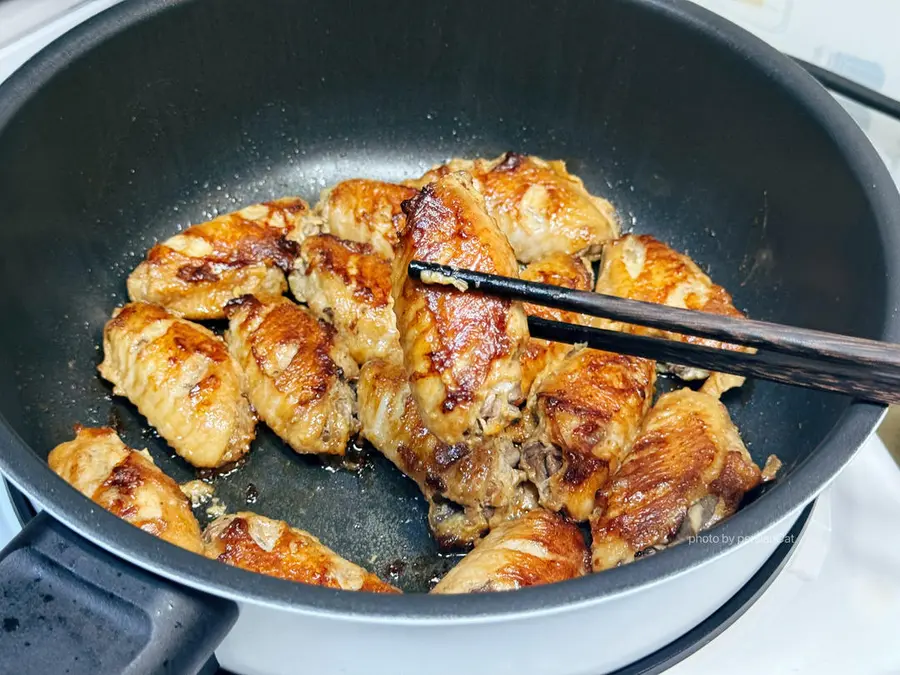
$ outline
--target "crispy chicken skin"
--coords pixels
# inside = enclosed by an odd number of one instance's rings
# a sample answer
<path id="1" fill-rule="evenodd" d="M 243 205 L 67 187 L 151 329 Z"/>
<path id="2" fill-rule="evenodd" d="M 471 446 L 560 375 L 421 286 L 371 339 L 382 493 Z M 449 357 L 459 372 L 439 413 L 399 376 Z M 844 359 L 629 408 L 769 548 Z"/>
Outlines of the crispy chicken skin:
<path id="1" fill-rule="evenodd" d="M 271 519 L 248 512 L 220 516 L 207 526 L 203 533 L 206 556 L 243 569 L 296 582 L 345 590 L 387 593 L 399 593 L 397 589 L 361 567 L 343 558 L 320 542 L 317 538 L 302 530 L 291 527 L 285 522 Z"/>
<path id="2" fill-rule="evenodd" d="M 332 323 L 355 361 L 360 365 L 369 360 L 383 358 L 400 361 L 402 356 L 391 294 L 391 265 L 387 259 L 375 253 L 369 244 L 346 241 L 327 234 L 308 237 L 302 245 L 296 268 L 289 276 L 291 290 L 297 299 L 306 303 L 316 316 Z"/>
<path id="3" fill-rule="evenodd" d="M 471 174 L 484 197 L 488 213 L 495 218 L 501 230 L 508 238 L 518 260 L 529 263 L 555 253 L 586 256 L 590 259 L 598 258 L 603 243 L 618 236 L 619 229 L 613 206 L 606 200 L 590 195 L 578 177 L 568 173 L 564 161 L 546 161 L 537 157 L 509 152 L 495 159 L 454 160 L 425 174 L 421 179 L 409 183 L 422 186 L 451 171 L 465 171 Z"/>
<path id="4" fill-rule="evenodd" d="M 255 433 L 256 419 L 249 402 L 242 393 L 237 367 L 224 342 L 208 329 L 175 316 L 161 307 L 145 303 L 130 303 L 116 310 L 104 329 L 104 358 L 99 367 L 100 374 L 114 385 L 113 393 L 128 398 L 178 454 L 196 467 L 213 468 L 235 461 L 248 452 Z"/>
<path id="5" fill-rule="evenodd" d="M 405 216 L 401 208 L 402 202 L 415 196 L 417 190 L 411 187 L 374 180 L 352 179 L 340 183 L 322 192 L 315 212 L 324 222 L 325 231 L 345 240 L 370 244 L 374 252 L 389 259 L 393 258 L 394 250 L 405 222 Z"/>
<path id="6" fill-rule="evenodd" d="M 650 235 L 626 235 L 606 245 L 596 286 L 596 292 L 643 301 L 734 317 L 743 318 L 743 314 L 735 308 L 731 297 L 725 289 L 717 285 L 688 257 L 675 251 Z M 672 371 L 684 380 L 707 379 L 703 386 L 703 391 L 717 397 L 726 390 L 743 385 L 744 377 L 719 373 L 710 374 L 703 369 L 672 366 Z M 669 333 L 656 329 L 629 325 L 620 327 L 636 334 L 658 336 L 704 346 L 748 351 L 747 348 L 728 345 L 715 340 Z"/>
<path id="7" fill-rule="evenodd" d="M 200 528 L 192 513 L 190 503 L 175 481 L 160 470 L 145 451 L 136 451 L 125 445 L 112 428 L 89 428 L 75 425 L 76 439 L 58 445 L 49 453 L 48 462 L 51 469 L 80 492 L 110 512 L 137 527 L 166 541 L 196 553 L 203 553 Z"/>
<path id="8" fill-rule="evenodd" d="M 284 198 L 275 201 L 253 205 L 202 224 L 197 224 L 153 247 L 127 280 L 130 300 L 158 304 L 186 319 L 224 319 L 224 306 L 230 299 L 251 293 L 261 297 L 278 297 L 287 289 L 285 273 L 290 270 L 298 247 L 296 242 L 285 238 L 289 233 L 303 231 L 307 226 L 309 211 L 308 204 L 299 198 Z"/>
<path id="9" fill-rule="evenodd" d="M 354 393 L 343 377 L 345 373 L 355 374 L 356 366 L 343 347 L 336 343 L 334 328 L 317 319 L 308 311 L 283 297 L 262 301 L 252 296 L 243 296 L 230 302 L 225 309 L 230 322 L 226 338 L 231 354 L 239 366 L 244 390 L 262 420 L 298 453 L 344 454 L 347 443 L 356 430 Z"/>
<path id="10" fill-rule="evenodd" d="M 714 397 L 685 388 L 661 396 L 646 418 L 639 436 L 619 470 L 598 496 L 598 508 L 591 520 L 593 540 L 593 570 L 599 571 L 632 561 L 639 552 L 691 536 L 735 512 L 745 493 L 760 483 L 760 469 L 754 464 L 724 406 Z"/>
<path id="11" fill-rule="evenodd" d="M 401 344 L 413 394 L 426 427 L 446 444 L 458 443 L 470 435 L 495 435 L 520 414 L 517 405 L 522 398 L 519 352 L 528 336 L 526 317 L 520 304 L 475 293 L 463 292 L 444 285 L 411 281 L 406 272 L 412 259 L 445 264 L 506 276 L 518 277 L 518 267 L 510 245 L 486 211 L 481 196 L 473 189 L 470 177 L 463 173 L 451 173 L 428 185 L 404 205 L 407 221 L 393 265 L 393 298 Z"/>
<path id="12" fill-rule="evenodd" d="M 539 509 L 530 512 L 515 520 L 501 524 L 495 529 L 455 566 L 430 592 L 440 594 L 449 594 L 505 591 L 561 581 L 585 575 L 589 570 L 589 554 L 581 533 L 574 524 L 556 514 Z"/>
<path id="13" fill-rule="evenodd" d="M 597 350 L 583 348 L 574 350 L 555 370 L 546 373 L 535 385 L 527 414 L 534 418 L 536 429 L 524 444 L 522 466 L 538 489 L 542 506 L 555 511 L 565 511 L 572 519 L 586 521 L 594 510 L 597 491 L 605 485 L 629 451 L 652 401 L 656 374 L 654 361 Z"/>
<path id="14" fill-rule="evenodd" d="M 449 445 L 440 441 L 424 427 L 411 394 L 405 371 L 400 364 L 377 360 L 366 363 L 362 368 L 357 388 L 362 435 L 404 473 L 416 482 L 429 502 L 429 523 L 442 548 L 466 547 L 481 537 L 491 526 L 517 516 L 536 505 L 533 494 L 523 472 L 517 469 L 519 453 L 512 442 L 502 436 Z"/>
<path id="15" fill-rule="evenodd" d="M 593 286 L 593 272 L 589 262 L 583 258 L 562 253 L 554 253 L 525 267 L 520 276 L 525 280 L 543 283 L 577 290 L 590 291 Z M 540 373 L 546 369 L 554 369 L 572 349 L 572 346 L 529 337 L 520 355 L 522 371 L 522 387 L 524 392 L 530 392 L 533 383 Z M 576 313 L 558 309 L 525 303 L 523 307 L 527 315 L 546 319 L 571 323 L 582 323 L 582 317 Z"/>

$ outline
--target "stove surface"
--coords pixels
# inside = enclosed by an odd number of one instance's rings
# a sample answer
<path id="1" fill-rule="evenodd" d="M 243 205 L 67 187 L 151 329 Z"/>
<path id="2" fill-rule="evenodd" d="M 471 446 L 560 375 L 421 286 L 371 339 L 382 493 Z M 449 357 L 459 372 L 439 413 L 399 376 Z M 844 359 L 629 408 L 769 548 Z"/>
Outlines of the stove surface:
<path id="1" fill-rule="evenodd" d="M 900 540 L 884 535 L 895 530 L 900 517 L 900 470 L 881 441 L 874 434 L 850 465 L 820 497 L 794 555 L 763 596 L 726 631 L 702 649 L 668 671 L 674 675 L 695 675 L 720 672 L 725 662 L 731 675 L 798 673 L 886 675 L 900 673 L 900 650 L 892 647 L 900 617 Z M 868 0 L 848 4 L 837 0 L 696 0 L 700 4 L 740 24 L 786 52 L 831 69 L 900 99 L 900 62 L 895 57 L 894 27 L 900 23 L 900 4 Z M 119 0 L 0 0 L 0 82 L 54 37 Z M 841 101 L 870 137 L 896 179 L 900 183 L 900 124 L 855 104 Z M 0 547 L 20 529 L 4 484 L 0 481 Z M 16 22 L 5 20 L 16 7 L 26 7 L 29 15 Z M 846 31 L 848 22 L 866 26 L 866 31 Z"/>

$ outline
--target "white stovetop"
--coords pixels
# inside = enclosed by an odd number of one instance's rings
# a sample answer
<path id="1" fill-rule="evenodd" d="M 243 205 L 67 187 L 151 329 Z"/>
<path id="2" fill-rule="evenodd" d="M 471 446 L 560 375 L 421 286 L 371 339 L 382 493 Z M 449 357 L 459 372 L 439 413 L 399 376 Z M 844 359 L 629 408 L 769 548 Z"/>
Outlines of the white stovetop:
<path id="1" fill-rule="evenodd" d="M 900 537 L 892 536 L 900 521 L 900 471 L 880 440 L 873 436 L 854 460 L 822 496 L 792 559 L 762 598 L 717 639 L 669 671 L 673 675 L 700 675 L 727 672 L 731 675 L 814 673 L 818 675 L 900 675 L 900 648 L 894 647 L 900 616 Z M 900 99 L 900 60 L 896 55 L 896 29 L 900 24 L 900 2 L 891 0 L 695 0 L 702 5 L 738 23 L 783 51 L 826 67 Z M 56 35 L 119 0 L 0 0 L 0 81 Z M 900 184 L 900 123 L 848 102 L 842 101 L 875 145 Z M 13 535 L 19 528 L 4 490 L 0 486 L 0 547 Z M 52 16 L 68 10 L 61 19 Z"/>

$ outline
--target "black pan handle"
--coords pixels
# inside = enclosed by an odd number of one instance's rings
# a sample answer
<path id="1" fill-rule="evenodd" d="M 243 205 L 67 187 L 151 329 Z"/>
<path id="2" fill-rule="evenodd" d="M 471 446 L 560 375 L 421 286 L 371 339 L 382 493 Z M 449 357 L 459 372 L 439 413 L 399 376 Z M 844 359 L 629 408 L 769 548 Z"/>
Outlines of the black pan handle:
<path id="1" fill-rule="evenodd" d="M 238 618 L 237 604 L 163 579 L 113 556 L 73 532 L 43 512 L 31 520 L 20 533 L 0 554 L 0 671 L 22 675 L 66 672 L 71 675 L 103 675 L 194 674 L 205 668 L 215 649 Z"/>

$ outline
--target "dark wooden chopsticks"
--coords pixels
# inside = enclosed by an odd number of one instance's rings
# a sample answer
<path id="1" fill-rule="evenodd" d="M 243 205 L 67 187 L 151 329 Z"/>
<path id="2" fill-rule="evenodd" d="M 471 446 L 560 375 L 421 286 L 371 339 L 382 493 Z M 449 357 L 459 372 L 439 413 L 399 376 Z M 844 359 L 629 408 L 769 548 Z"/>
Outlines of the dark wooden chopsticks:
<path id="1" fill-rule="evenodd" d="M 758 348 L 754 354 L 553 321 L 530 316 L 529 325 L 533 337 L 572 344 L 584 343 L 591 347 L 683 365 L 760 378 L 788 384 L 849 394 L 863 400 L 881 403 L 900 403 L 900 345 L 759 321 L 729 317 L 631 300 L 585 291 L 581 291 L 418 261 L 409 264 L 409 276 L 419 279 L 423 271 L 464 282 L 470 290 L 617 321 L 660 329 L 675 333 L 715 339 L 729 344 Z"/>

